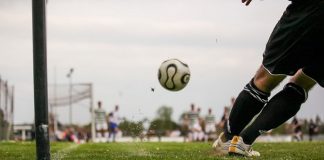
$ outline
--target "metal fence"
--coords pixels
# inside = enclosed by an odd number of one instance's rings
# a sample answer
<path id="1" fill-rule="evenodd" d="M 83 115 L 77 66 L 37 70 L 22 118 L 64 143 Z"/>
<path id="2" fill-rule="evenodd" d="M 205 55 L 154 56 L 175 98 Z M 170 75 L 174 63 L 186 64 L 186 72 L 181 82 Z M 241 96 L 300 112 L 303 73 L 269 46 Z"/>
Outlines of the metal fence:
<path id="1" fill-rule="evenodd" d="M 0 140 L 8 140 L 12 138 L 13 138 L 13 128 L 14 108 L 14 86 L 10 86 L 6 80 L 1 79 L 1 76 L 0 78 Z"/>

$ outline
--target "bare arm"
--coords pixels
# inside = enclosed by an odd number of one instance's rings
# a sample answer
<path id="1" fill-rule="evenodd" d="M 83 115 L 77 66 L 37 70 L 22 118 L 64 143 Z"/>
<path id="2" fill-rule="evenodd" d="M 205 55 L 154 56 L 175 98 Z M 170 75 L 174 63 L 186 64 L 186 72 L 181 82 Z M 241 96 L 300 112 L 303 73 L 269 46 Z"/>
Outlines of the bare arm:
<path id="1" fill-rule="evenodd" d="M 253 0 L 242 0 L 242 3 L 246 3 L 245 4 L 247 7 L 251 2 Z"/>

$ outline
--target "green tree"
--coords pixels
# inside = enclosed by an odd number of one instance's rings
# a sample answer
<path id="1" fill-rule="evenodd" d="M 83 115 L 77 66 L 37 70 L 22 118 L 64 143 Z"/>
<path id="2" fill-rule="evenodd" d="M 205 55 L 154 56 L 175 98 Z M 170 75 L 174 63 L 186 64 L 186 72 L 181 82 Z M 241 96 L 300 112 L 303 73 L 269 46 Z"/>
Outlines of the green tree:
<path id="1" fill-rule="evenodd" d="M 127 120 L 125 117 L 122 122 L 119 124 L 119 128 L 123 133 L 124 136 L 130 136 L 134 138 L 140 136 L 140 135 L 144 130 L 143 122 L 141 121 L 136 122 Z"/>
<path id="2" fill-rule="evenodd" d="M 179 125 L 171 119 L 173 111 L 172 107 L 165 106 L 161 106 L 157 111 L 157 117 L 152 121 L 150 125 L 149 130 L 154 130 L 156 135 L 160 136 L 164 135 L 169 131 L 176 130 L 174 129 L 179 129 Z"/>
<path id="3" fill-rule="evenodd" d="M 171 118 L 173 111 L 172 107 L 164 106 L 160 107 L 157 111 L 157 119 L 160 119 L 164 121 L 170 121 L 171 119 Z"/>

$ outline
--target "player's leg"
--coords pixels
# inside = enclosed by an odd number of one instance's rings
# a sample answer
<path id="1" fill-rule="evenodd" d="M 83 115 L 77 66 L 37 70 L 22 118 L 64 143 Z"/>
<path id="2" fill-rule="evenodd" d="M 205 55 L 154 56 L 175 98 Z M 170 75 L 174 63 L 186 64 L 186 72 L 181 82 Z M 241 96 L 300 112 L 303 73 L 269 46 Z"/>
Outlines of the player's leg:
<path id="1" fill-rule="evenodd" d="M 105 142 L 109 141 L 109 137 L 108 124 L 105 122 L 104 122 L 102 127 L 103 127 L 104 132 L 103 141 Z"/>
<path id="2" fill-rule="evenodd" d="M 96 125 L 96 138 L 101 138 L 100 125 L 101 124 L 96 123 L 95 127 Z"/>
<path id="3" fill-rule="evenodd" d="M 300 108 L 301 104 L 307 99 L 307 92 L 317 83 L 301 71 L 303 70 L 299 70 L 294 76 L 288 84 L 280 92 L 275 95 L 271 99 L 262 110 L 258 116 L 253 122 L 253 123 L 246 128 L 241 132 L 240 136 L 234 136 L 231 142 L 229 149 L 229 154 L 237 154 L 247 156 L 259 156 L 259 153 L 251 150 L 251 145 L 259 135 L 268 131 L 269 130 L 277 127 L 292 117 L 297 113 Z"/>
<path id="4" fill-rule="evenodd" d="M 227 154 L 228 152 L 232 137 L 241 133 L 241 132 L 252 119 L 255 115 L 259 113 L 267 101 L 271 91 L 286 77 L 282 75 L 271 75 L 262 65 L 258 70 L 254 77 L 245 87 L 236 99 L 231 111 L 228 122 L 224 124 L 226 124 L 224 133 L 221 133 L 217 140 L 214 142 L 213 147 L 215 151 L 221 154 Z M 256 152 L 251 153 L 256 156 L 260 154 Z"/>
<path id="5" fill-rule="evenodd" d="M 116 140 L 117 128 L 117 124 L 115 123 L 113 123 L 112 134 L 112 142 L 115 142 Z"/>
<path id="6" fill-rule="evenodd" d="M 244 143 L 248 144 L 252 144 L 258 136 L 264 132 L 277 127 L 295 115 L 299 110 L 302 104 L 306 101 L 308 91 L 317 83 L 313 79 L 304 74 L 302 70 L 299 70 L 292 78 L 290 82 L 286 84 L 284 88 L 273 97 L 264 108 L 252 124 L 242 131 L 240 135 L 243 139 Z"/>
<path id="7" fill-rule="evenodd" d="M 297 113 L 301 105 L 307 98 L 307 92 L 316 84 L 313 78 L 323 86 L 324 86 L 324 81 L 323 73 L 321 70 L 323 64 L 318 62 L 322 60 L 322 58 L 319 54 L 323 52 L 323 20 L 324 6 L 323 1 L 319 4 L 320 1 L 305 1 L 305 3 L 296 3 L 292 2 L 287 8 L 281 19 L 276 26 L 268 41 L 266 49 L 263 55 L 263 60 L 262 64 L 273 74 L 284 74 L 288 75 L 295 74 L 290 83 L 289 83 L 267 103 L 253 123 L 243 130 L 239 136 L 234 136 L 229 147 L 229 152 L 248 156 L 253 155 L 249 151 L 254 140 L 263 132 L 269 130 L 278 126 L 290 118 Z M 297 69 L 312 65 L 309 69 L 306 76 L 300 69 L 296 74 Z M 256 84 L 259 89 L 263 89 L 261 87 Z M 307 75 L 311 76 L 312 78 L 308 77 Z"/>
<path id="8" fill-rule="evenodd" d="M 200 126 L 198 122 L 196 122 L 193 126 L 193 141 L 199 141 L 199 135 L 201 128 L 200 130 Z"/>
<path id="9" fill-rule="evenodd" d="M 258 70 L 254 77 L 244 88 L 238 96 L 232 108 L 226 128 L 225 132 L 225 136 L 227 140 L 231 140 L 234 135 L 239 135 L 246 126 L 253 118 L 257 114 L 260 112 L 264 105 L 268 102 L 268 97 L 270 96 L 270 92 L 286 77 L 283 75 L 271 75 L 262 65 Z"/>

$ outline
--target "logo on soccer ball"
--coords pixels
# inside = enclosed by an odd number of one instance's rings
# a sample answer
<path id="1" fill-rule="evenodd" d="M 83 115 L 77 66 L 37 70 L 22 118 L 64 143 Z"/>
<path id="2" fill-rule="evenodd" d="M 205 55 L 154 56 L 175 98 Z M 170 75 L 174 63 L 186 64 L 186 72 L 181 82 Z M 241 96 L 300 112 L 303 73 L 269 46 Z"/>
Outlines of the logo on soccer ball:
<path id="1" fill-rule="evenodd" d="M 161 65 L 158 72 L 158 78 L 161 85 L 166 89 L 172 91 L 178 91 L 184 88 L 188 83 L 190 79 L 190 72 L 189 68 L 187 64 L 177 59 L 171 59 L 164 61 Z"/>

